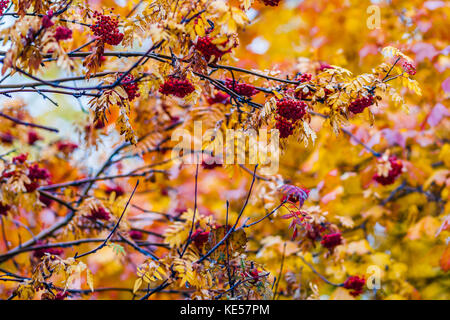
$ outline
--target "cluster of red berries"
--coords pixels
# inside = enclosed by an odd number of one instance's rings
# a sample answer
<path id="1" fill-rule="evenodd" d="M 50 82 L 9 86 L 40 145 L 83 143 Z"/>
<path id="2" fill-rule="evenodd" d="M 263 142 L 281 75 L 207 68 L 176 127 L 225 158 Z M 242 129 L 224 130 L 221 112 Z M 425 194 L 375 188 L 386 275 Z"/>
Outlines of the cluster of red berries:
<path id="1" fill-rule="evenodd" d="M 330 250 L 331 251 L 333 251 L 335 247 L 341 244 L 342 244 L 342 236 L 340 232 L 336 232 L 338 233 L 327 234 L 322 237 L 322 241 L 321 242 L 322 246 Z"/>
<path id="2" fill-rule="evenodd" d="M 54 297 L 53 296 L 53 300 L 63 300 L 70 294 L 67 291 L 63 292 L 64 291 L 58 291 Z"/>
<path id="3" fill-rule="evenodd" d="M 40 185 L 42 181 L 48 182 L 50 178 L 50 173 L 47 169 L 38 167 L 38 164 L 33 164 L 27 168 L 27 176 L 31 182 L 25 184 L 26 191 L 31 192 L 35 191 Z M 12 159 L 13 163 L 18 164 L 24 164 L 27 159 L 28 154 L 21 154 Z M 2 177 L 7 178 L 11 177 L 15 175 L 15 171 L 10 171 L 8 172 L 3 172 Z"/>
<path id="4" fill-rule="evenodd" d="M 45 205 L 47 207 L 51 207 L 49 206 L 53 203 L 53 199 L 50 198 L 42 194 L 40 194 L 39 199 L 39 201 Z"/>
<path id="5" fill-rule="evenodd" d="M 55 31 L 55 39 L 58 41 L 63 40 L 67 40 L 72 38 L 72 30 L 66 27 L 62 26 L 58 26 Z"/>
<path id="6" fill-rule="evenodd" d="M 140 96 L 139 90 L 138 86 L 136 82 L 133 82 L 135 79 L 133 75 L 129 74 L 127 75 L 126 75 L 122 81 L 124 84 L 122 85 L 128 96 L 128 100 L 131 101 Z"/>
<path id="7" fill-rule="evenodd" d="M 51 21 L 51 19 L 53 15 L 53 11 L 51 10 L 50 9 L 47 13 L 47 15 L 44 15 L 42 18 L 42 25 L 44 28 L 48 28 L 53 26 L 54 24 L 55 23 Z"/>
<path id="8" fill-rule="evenodd" d="M 278 6 L 281 1 L 282 0 L 260 0 L 267 6 Z"/>
<path id="9" fill-rule="evenodd" d="M 390 156 L 388 160 L 390 164 L 391 169 L 389 171 L 387 176 L 379 175 L 377 172 L 374 176 L 373 179 L 379 183 L 383 185 L 388 185 L 393 184 L 398 176 L 402 173 L 403 165 L 400 159 L 399 161 L 396 156 Z"/>
<path id="10" fill-rule="evenodd" d="M 8 6 L 9 0 L 0 0 L 0 15 L 3 15 L 4 11 L 7 7 Z"/>
<path id="11" fill-rule="evenodd" d="M 249 281 L 251 284 L 255 284 L 259 281 L 260 277 L 259 273 L 261 272 L 256 268 L 253 269 L 247 274 L 253 279 Z"/>
<path id="12" fill-rule="evenodd" d="M 34 164 L 28 168 L 28 177 L 31 181 L 30 183 L 25 185 L 27 192 L 32 192 L 36 190 L 40 185 L 40 181 L 46 181 L 48 182 L 50 178 L 50 174 L 48 170 L 44 168 L 39 168 L 38 164 Z"/>
<path id="13" fill-rule="evenodd" d="M 34 145 L 36 141 L 42 140 L 42 136 L 41 138 L 35 131 L 32 130 L 28 132 L 28 144 L 30 145 Z"/>
<path id="14" fill-rule="evenodd" d="M 344 283 L 344 288 L 345 288 L 353 291 L 350 291 L 350 294 L 355 297 L 363 293 L 363 289 L 365 284 L 365 280 L 364 277 L 354 276 L 349 276 Z"/>
<path id="15" fill-rule="evenodd" d="M 0 202 L 0 216 L 6 216 L 9 209 L 11 209 L 11 206 L 7 204 L 5 204 L 2 202 Z"/>
<path id="16" fill-rule="evenodd" d="M 46 255 L 47 254 L 57 256 L 61 255 L 63 252 L 63 250 L 59 248 L 40 248 L 42 249 L 37 249 L 33 251 L 33 257 L 40 259 Z M 44 244 L 43 242 L 39 242 L 38 240 L 37 244 L 40 245 Z"/>
<path id="17" fill-rule="evenodd" d="M 142 240 L 143 238 L 143 233 L 141 231 L 135 230 L 130 230 L 129 232 L 129 236 L 134 240 Z"/>
<path id="18" fill-rule="evenodd" d="M 250 97 L 256 95 L 260 91 L 253 86 L 253 85 L 245 83 L 239 83 L 233 80 L 234 79 L 227 78 L 225 81 L 225 85 L 228 89 L 232 90 L 237 94 L 241 96 Z"/>
<path id="19" fill-rule="evenodd" d="M 102 220 L 109 221 L 110 217 L 110 213 L 103 207 L 99 207 L 91 210 L 89 215 L 85 217 L 87 217 L 90 220 L 94 221 L 98 220 Z"/>
<path id="20" fill-rule="evenodd" d="M 312 93 L 313 92 L 306 87 L 302 87 L 304 88 L 298 88 L 300 89 L 295 92 L 295 96 L 296 98 L 301 100 L 309 98 L 309 97 Z M 295 78 L 294 80 L 299 81 L 297 82 L 303 83 L 311 81 L 312 77 L 312 74 L 308 73 L 303 73 Z"/>
<path id="21" fill-rule="evenodd" d="M 15 137 L 9 132 L 3 132 L 5 133 L 0 133 L 0 141 L 6 144 L 10 144 L 14 141 Z"/>
<path id="22" fill-rule="evenodd" d="M 173 95 L 180 98 L 183 98 L 188 95 L 195 91 L 195 88 L 190 81 L 184 78 L 180 78 L 173 76 L 169 76 L 167 80 L 160 86 L 159 91 L 161 94 L 166 95 Z"/>
<path id="23" fill-rule="evenodd" d="M 406 72 L 410 75 L 415 75 L 416 73 L 416 67 L 411 63 L 407 61 L 405 61 L 402 66 L 405 71 Z"/>
<path id="24" fill-rule="evenodd" d="M 299 120 L 306 114 L 306 110 L 305 110 L 307 106 L 305 102 L 294 99 L 290 99 L 284 98 L 285 99 L 278 100 L 276 104 L 277 106 L 277 111 L 279 115 L 287 119 L 289 119 L 295 121 Z"/>
<path id="25" fill-rule="evenodd" d="M 359 98 L 351 102 L 348 108 L 348 110 L 354 114 L 358 114 L 363 112 L 365 108 L 369 107 L 370 106 L 374 103 L 374 97 L 371 95 L 368 96 Z"/>
<path id="26" fill-rule="evenodd" d="M 207 62 L 210 62 L 212 57 L 214 57 L 215 58 L 211 61 L 215 63 L 225 54 L 228 53 L 232 50 L 230 49 L 224 51 L 218 48 L 216 44 L 213 43 L 211 38 L 209 36 L 205 36 L 203 37 L 198 38 L 195 48 L 203 55 Z M 225 45 L 227 41 L 226 41 L 221 45 Z"/>
<path id="27" fill-rule="evenodd" d="M 286 138 L 293 134 L 294 130 L 294 123 L 290 120 L 283 117 L 277 115 L 275 118 L 276 122 L 275 126 L 278 131 L 279 131 L 280 137 L 281 138 Z"/>
<path id="28" fill-rule="evenodd" d="M 115 185 L 113 186 L 107 186 L 105 189 L 105 193 L 108 195 L 112 194 L 113 192 L 117 195 L 115 196 L 118 197 L 124 195 L 125 193 L 124 189 L 120 186 L 119 185 Z"/>
<path id="29" fill-rule="evenodd" d="M 312 74 L 308 73 L 302 73 L 302 74 L 296 77 L 295 80 L 300 82 L 302 83 L 306 82 L 311 81 L 312 77 Z"/>
<path id="30" fill-rule="evenodd" d="M 110 16 L 104 15 L 97 11 L 95 11 L 93 16 L 96 20 L 94 24 L 90 27 L 96 37 L 103 42 L 112 45 L 118 45 L 123 40 L 124 34 L 119 31 L 118 27 L 119 23 L 118 19 Z"/>
<path id="31" fill-rule="evenodd" d="M 333 67 L 327 63 L 325 62 L 320 62 L 319 64 L 319 68 L 318 66 L 317 71 L 322 72 L 325 70 L 330 69 L 334 69 L 334 67 Z"/>
<path id="32" fill-rule="evenodd" d="M 214 94 L 214 96 L 208 97 L 207 100 L 208 104 L 211 105 L 212 105 L 216 103 L 225 104 L 229 103 L 230 99 L 229 101 L 230 96 L 228 94 L 219 91 Z"/>
<path id="33" fill-rule="evenodd" d="M 193 241 L 197 248 L 201 249 L 204 243 L 208 241 L 209 236 L 209 232 L 199 228 L 192 234 L 191 239 Z"/>
<path id="34" fill-rule="evenodd" d="M 66 141 L 58 141 L 56 145 L 57 149 L 67 155 L 71 153 L 78 148 L 78 146 L 77 144 Z"/>

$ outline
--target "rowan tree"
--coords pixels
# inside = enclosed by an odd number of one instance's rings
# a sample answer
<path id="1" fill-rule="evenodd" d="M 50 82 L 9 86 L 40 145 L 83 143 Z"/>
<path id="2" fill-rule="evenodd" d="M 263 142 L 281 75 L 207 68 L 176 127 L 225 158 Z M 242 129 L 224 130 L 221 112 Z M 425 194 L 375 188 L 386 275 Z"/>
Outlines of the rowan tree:
<path id="1" fill-rule="evenodd" d="M 1 0 L 0 7 L 2 50 L 0 132 L 0 297 L 6 299 L 324 299 L 449 299 L 450 157 L 448 96 L 450 90 L 448 32 L 449 4 L 443 1 L 359 1 L 173 0 L 91 1 Z M 233 150 L 230 163 L 211 162 L 210 150 L 221 147 L 219 136 L 230 130 L 246 133 L 269 129 L 268 139 L 279 137 L 278 171 L 267 174 L 268 154 L 257 163 L 239 160 L 239 151 L 249 151 L 253 140 L 234 140 L 226 146 L 224 155 Z M 178 129 L 195 135 L 197 122 L 214 134 L 207 139 L 194 140 L 192 152 L 182 152 L 173 138 Z"/>

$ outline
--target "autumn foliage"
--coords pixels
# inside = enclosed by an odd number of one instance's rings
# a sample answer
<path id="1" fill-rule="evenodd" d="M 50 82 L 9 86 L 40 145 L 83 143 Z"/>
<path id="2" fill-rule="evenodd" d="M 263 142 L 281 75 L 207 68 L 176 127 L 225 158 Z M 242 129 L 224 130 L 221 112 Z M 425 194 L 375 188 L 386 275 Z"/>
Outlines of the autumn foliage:
<path id="1" fill-rule="evenodd" d="M 125 1 L 83 1 L 1 0 L 0 153 L 0 299 L 289 299 L 450 299 L 450 202 L 450 125 L 448 103 L 450 87 L 448 34 L 450 7 L 447 1 L 350 1 L 187 0 Z M 194 135 L 199 121 L 204 131 L 224 134 L 228 131 L 257 132 L 268 128 L 269 138 L 279 138 L 276 173 L 264 171 L 274 158 L 260 155 L 259 162 L 239 162 L 238 152 L 232 154 L 232 162 L 212 162 L 208 149 L 221 146 L 217 136 L 193 142 L 192 152 L 179 152 L 174 134 L 181 129 Z M 244 144 L 232 141 L 231 149 L 243 150 L 259 144 L 244 139 Z"/>

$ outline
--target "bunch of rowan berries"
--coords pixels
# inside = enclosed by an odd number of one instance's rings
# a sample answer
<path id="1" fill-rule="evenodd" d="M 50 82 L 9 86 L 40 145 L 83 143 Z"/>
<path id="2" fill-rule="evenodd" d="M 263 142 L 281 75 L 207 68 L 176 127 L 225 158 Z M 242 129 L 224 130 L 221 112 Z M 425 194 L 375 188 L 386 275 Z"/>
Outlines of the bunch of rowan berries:
<path id="1" fill-rule="evenodd" d="M 283 98 L 283 99 L 277 101 L 276 106 L 277 104 L 277 113 L 281 116 L 287 119 L 293 120 L 294 122 L 301 119 L 306 113 L 306 110 L 307 104 L 303 101 L 298 100 L 294 99 Z"/>
<path id="2" fill-rule="evenodd" d="M 96 37 L 103 42 L 112 45 L 118 45 L 123 40 L 124 34 L 119 31 L 118 27 L 119 23 L 118 18 L 113 17 L 105 15 L 97 11 L 95 11 L 93 16 L 96 20 L 94 24 L 90 27 Z"/>
<path id="3" fill-rule="evenodd" d="M 144 236 L 142 232 L 137 230 L 130 230 L 129 232 L 129 236 L 134 240 L 142 240 Z"/>
<path id="4" fill-rule="evenodd" d="M 188 95 L 195 91 L 195 88 L 190 81 L 184 78 L 181 78 L 173 76 L 169 76 L 164 83 L 160 86 L 159 91 L 161 94 L 166 95 L 173 95 L 180 98 L 183 98 Z"/>
<path id="5" fill-rule="evenodd" d="M 416 68 L 411 62 L 405 61 L 402 65 L 403 69 L 410 75 L 415 75 L 417 71 L 416 72 Z"/>
<path id="6" fill-rule="evenodd" d="M 379 174 L 381 173 L 376 173 L 373 178 L 374 180 L 383 185 L 388 185 L 393 184 L 398 176 L 402 173 L 403 165 L 401 160 L 398 160 L 396 156 L 390 156 L 388 160 L 390 165 L 390 169 L 387 174 L 388 175 Z"/>
<path id="7" fill-rule="evenodd" d="M 77 144 L 66 141 L 59 141 L 58 143 L 57 141 L 56 148 L 59 149 L 57 150 L 62 152 L 66 155 L 70 154 L 78 148 L 78 146 Z"/>
<path id="8" fill-rule="evenodd" d="M 124 84 L 122 85 L 128 96 L 128 100 L 131 101 L 140 96 L 139 90 L 138 86 L 136 82 L 133 82 L 135 79 L 133 75 L 129 74 L 127 75 L 126 75 L 122 81 Z"/>
<path id="9" fill-rule="evenodd" d="M 91 209 L 90 214 L 86 216 L 88 219 L 93 221 L 102 220 L 109 221 L 111 217 L 110 218 L 110 213 L 103 207 L 99 207 Z"/>
<path id="10" fill-rule="evenodd" d="M 216 45 L 218 44 L 214 44 L 212 39 L 208 36 L 203 36 L 205 37 L 199 37 L 195 46 L 196 50 L 198 50 L 204 57 L 207 62 L 216 62 L 225 54 L 231 52 L 231 47 L 227 50 L 222 50 Z M 224 42 L 219 45 L 226 45 L 228 41 L 229 40 L 225 40 Z M 211 61 L 212 56 L 213 57 L 215 58 Z"/>
<path id="11" fill-rule="evenodd" d="M 25 173 L 29 180 L 30 181 L 24 184 L 26 192 L 33 192 L 39 187 L 42 182 L 48 182 L 50 178 L 50 173 L 47 169 L 39 167 L 37 163 L 29 166 L 25 163 L 29 154 L 21 154 L 13 158 L 12 161 L 16 166 L 24 166 L 25 172 Z M 3 171 L 1 178 L 10 178 L 17 175 L 19 173 L 24 172 L 23 170 L 16 170 L 9 171 Z M 10 209 L 9 205 L 4 205 L 0 208 L 0 212 L 5 212 Z"/>
<path id="12" fill-rule="evenodd" d="M 207 101 L 209 105 L 212 105 L 216 103 L 227 104 L 230 100 L 229 101 L 230 96 L 227 94 L 223 92 L 219 91 L 220 92 L 216 92 L 214 95 L 207 98 Z"/>
<path id="13" fill-rule="evenodd" d="M 0 0 L 0 15 L 3 15 L 4 11 L 7 7 L 8 6 L 9 0 Z"/>
<path id="14" fill-rule="evenodd" d="M 267 6 L 278 6 L 281 1 L 282 0 L 260 0 Z"/>
<path id="15" fill-rule="evenodd" d="M 191 238 L 197 248 L 201 249 L 204 243 L 205 243 L 208 241 L 209 235 L 210 232 L 199 228 L 192 234 Z"/>
<path id="16" fill-rule="evenodd" d="M 62 254 L 63 252 L 63 250 L 59 248 L 41 248 L 33 251 L 33 257 L 40 259 L 46 255 L 47 254 L 51 255 L 52 256 L 58 256 Z M 43 245 L 46 243 L 43 241 L 37 241 L 36 245 Z"/>
<path id="17" fill-rule="evenodd" d="M 275 126 L 276 128 L 279 132 L 280 138 L 286 138 L 293 134 L 295 128 L 294 123 L 290 120 L 278 115 L 275 118 L 276 121 Z"/>
<path id="18" fill-rule="evenodd" d="M 363 292 L 363 290 L 365 283 L 365 278 L 363 277 L 355 276 L 351 276 L 346 279 L 343 286 L 350 291 L 351 289 L 350 294 L 355 297 L 359 295 Z"/>
<path id="19" fill-rule="evenodd" d="M 4 204 L 4 203 L 0 201 L 0 216 L 6 216 L 8 212 L 11 208 L 12 207 L 8 204 Z"/>
<path id="20" fill-rule="evenodd" d="M 29 131 L 27 135 L 28 139 L 28 144 L 30 145 L 34 145 L 37 141 L 42 140 L 42 136 L 41 138 L 35 131 L 31 130 L 32 131 Z"/>
<path id="21" fill-rule="evenodd" d="M 49 10 L 46 15 L 45 14 L 42 18 L 42 24 L 43 28 L 48 28 L 53 26 L 54 24 L 53 20 L 52 22 L 51 20 L 53 16 L 53 10 Z"/>
<path id="22" fill-rule="evenodd" d="M 72 30 L 66 27 L 62 26 L 58 26 L 55 31 L 55 39 L 58 41 L 63 40 L 67 40 L 72 38 Z"/>
<path id="23" fill-rule="evenodd" d="M 239 83 L 232 79 L 228 78 L 225 81 L 225 86 L 229 89 L 233 91 L 237 94 L 241 96 L 250 97 L 256 95 L 260 91 L 253 86 L 253 85 L 245 83 Z"/>
<path id="24" fill-rule="evenodd" d="M 117 197 L 124 195 L 125 193 L 124 189 L 120 186 L 118 185 L 115 185 L 111 186 L 106 186 L 105 191 L 105 192 L 108 196 L 114 192 L 116 194 L 116 198 Z"/>
<path id="25" fill-rule="evenodd" d="M 363 112 L 365 108 L 369 107 L 370 106 L 374 103 L 374 99 L 373 95 L 369 95 L 369 96 L 356 99 L 351 102 L 348 108 L 348 110 L 354 114 L 358 114 Z"/>
<path id="26" fill-rule="evenodd" d="M 281 138 L 286 138 L 290 136 L 293 132 L 297 121 L 303 118 L 306 113 L 306 108 L 307 106 L 305 102 L 300 100 L 287 98 L 282 99 L 277 101 L 277 116 L 275 117 L 276 123 L 276 128 L 279 130 Z"/>
<path id="27" fill-rule="evenodd" d="M 295 96 L 298 99 L 306 99 L 310 97 L 312 93 L 312 92 L 307 86 L 303 86 L 296 89 Z M 312 74 L 308 73 L 303 73 L 294 78 L 294 80 L 299 82 L 302 83 L 308 82 L 312 80 Z"/>
<path id="28" fill-rule="evenodd" d="M 321 242 L 322 246 L 330 250 L 331 251 L 337 246 L 341 244 L 342 244 L 342 236 L 340 232 L 336 232 L 336 233 L 327 234 L 322 237 L 322 241 Z"/>

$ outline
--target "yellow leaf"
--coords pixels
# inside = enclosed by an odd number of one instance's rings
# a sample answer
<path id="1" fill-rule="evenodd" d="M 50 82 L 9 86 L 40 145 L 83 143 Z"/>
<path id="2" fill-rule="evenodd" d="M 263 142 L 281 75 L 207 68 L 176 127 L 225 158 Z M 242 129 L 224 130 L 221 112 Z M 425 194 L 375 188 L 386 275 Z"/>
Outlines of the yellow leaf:
<path id="1" fill-rule="evenodd" d="M 133 289 L 133 293 L 136 293 L 140 288 L 143 282 L 142 278 L 139 278 L 135 281 Z"/>

